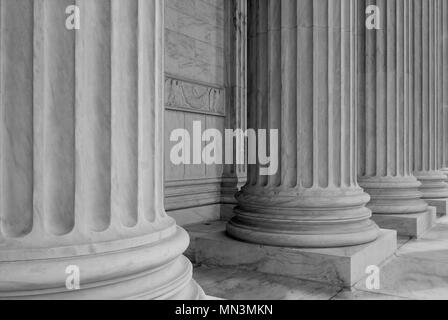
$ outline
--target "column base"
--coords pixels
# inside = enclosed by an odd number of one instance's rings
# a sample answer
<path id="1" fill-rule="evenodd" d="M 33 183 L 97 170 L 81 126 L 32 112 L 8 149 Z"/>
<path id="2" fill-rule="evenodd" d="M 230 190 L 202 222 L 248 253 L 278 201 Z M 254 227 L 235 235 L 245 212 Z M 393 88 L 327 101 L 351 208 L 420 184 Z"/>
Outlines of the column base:
<path id="1" fill-rule="evenodd" d="M 379 227 L 370 219 L 372 212 L 366 206 L 371 197 L 359 187 L 317 189 L 313 188 L 303 190 L 293 189 L 281 190 L 277 188 L 266 188 L 262 186 L 247 186 L 236 196 L 239 204 L 234 210 L 235 215 L 227 225 L 226 229 L 229 236 L 244 242 L 271 246 L 305 248 L 334 248 L 364 244 L 375 241 L 379 235 Z"/>
<path id="2" fill-rule="evenodd" d="M 448 211 L 448 199 L 425 199 L 425 200 L 428 204 L 429 205 L 436 208 L 437 215 L 439 216 L 443 216 L 447 215 Z"/>
<path id="3" fill-rule="evenodd" d="M 158 300 L 183 299 L 187 300 L 204 299 L 205 294 L 192 278 L 192 266 L 190 261 L 182 255 L 188 243 L 188 234 L 182 229 L 174 226 L 172 233 L 163 239 L 153 239 L 152 235 L 135 239 L 128 239 L 131 247 L 123 247 L 123 241 L 112 243 L 103 244 L 108 250 L 101 251 L 102 247 L 91 245 L 87 248 L 90 252 L 85 254 L 81 254 L 83 248 L 79 247 L 60 248 L 57 256 L 54 251 L 46 250 L 42 252 L 21 250 L 19 254 L 3 252 L 0 258 L 0 300 L 140 300 Z M 72 288 L 66 285 L 72 283 L 67 272 L 67 266 L 77 267 L 79 279 L 79 288 Z"/>
<path id="4" fill-rule="evenodd" d="M 368 244 L 350 247 L 314 249 L 300 249 L 251 244 L 235 240 L 227 236 L 224 230 L 225 225 L 221 224 L 223 230 L 217 232 L 213 230 L 207 234 L 203 229 L 196 239 L 194 248 L 195 260 L 199 263 L 210 266 L 231 267 L 240 269 L 290 277 L 349 287 L 353 286 L 365 276 L 367 267 L 373 265 L 379 265 L 393 254 L 397 247 L 397 232 L 390 230 L 381 230 L 377 240 Z"/>
<path id="5" fill-rule="evenodd" d="M 209 300 L 208 296 L 206 295 L 202 289 L 197 283 L 195 280 L 191 280 L 189 284 L 181 291 L 177 294 L 173 296 L 167 298 L 167 300 Z"/>
<path id="6" fill-rule="evenodd" d="M 441 172 L 447 176 L 447 180 L 444 182 L 447 182 L 448 184 L 448 168 L 444 168 L 440 170 Z"/>
<path id="7" fill-rule="evenodd" d="M 435 225 L 437 217 L 436 208 L 434 207 L 429 207 L 427 212 L 415 214 L 388 215 L 380 214 L 374 214 L 371 220 L 375 221 L 380 228 L 396 230 L 399 236 L 415 237 L 418 238 Z"/>
<path id="8" fill-rule="evenodd" d="M 414 173 L 417 178 L 422 184 L 420 188 L 422 195 L 422 199 L 426 201 L 429 199 L 448 199 L 448 184 L 446 183 L 447 177 L 442 171 L 419 171 Z"/>

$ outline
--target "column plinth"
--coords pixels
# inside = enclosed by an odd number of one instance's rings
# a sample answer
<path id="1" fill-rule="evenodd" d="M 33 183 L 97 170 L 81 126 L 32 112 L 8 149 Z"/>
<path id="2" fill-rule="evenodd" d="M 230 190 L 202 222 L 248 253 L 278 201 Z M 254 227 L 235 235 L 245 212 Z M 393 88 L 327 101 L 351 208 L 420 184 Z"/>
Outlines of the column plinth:
<path id="1" fill-rule="evenodd" d="M 366 206 L 370 198 L 357 184 L 356 143 L 356 37 L 355 33 L 357 1 L 332 1 L 328 0 L 307 2 L 299 1 L 253 1 L 249 2 L 249 31 L 248 128 L 259 129 L 276 129 L 279 133 L 279 171 L 271 176 L 260 175 L 260 165 L 249 167 L 247 184 L 237 196 L 239 206 L 235 210 L 236 215 L 227 226 L 228 234 L 238 239 L 250 242 L 276 246 L 307 247 L 335 247 L 357 245 L 374 241 L 379 236 L 379 227 L 370 220 L 371 212 Z"/>
<path id="2" fill-rule="evenodd" d="M 193 280 L 191 263 L 182 255 L 189 243 L 188 235 L 165 212 L 163 206 L 163 30 L 164 2 L 160 0 L 149 1 L 107 0 L 80 0 L 75 3 L 80 8 L 81 24 L 79 30 L 66 30 L 64 10 L 74 2 L 70 0 L 36 0 L 32 1 L 4 1 L 0 2 L 1 22 L 1 74 L 2 96 L 0 126 L 1 153 L 0 230 L 0 299 L 197 299 L 203 297 L 203 292 Z M 75 278 L 79 279 L 79 287 L 75 286 Z"/>

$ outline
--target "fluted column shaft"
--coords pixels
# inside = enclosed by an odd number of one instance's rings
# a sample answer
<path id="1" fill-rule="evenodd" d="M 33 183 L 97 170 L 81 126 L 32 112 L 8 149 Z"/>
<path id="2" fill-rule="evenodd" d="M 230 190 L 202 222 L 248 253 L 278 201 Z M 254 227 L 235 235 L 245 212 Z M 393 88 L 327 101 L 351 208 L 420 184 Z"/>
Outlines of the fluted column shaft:
<path id="1" fill-rule="evenodd" d="M 39 298 L 125 299 L 197 298 L 202 292 L 191 278 L 191 264 L 181 255 L 188 245 L 188 235 L 164 212 L 163 203 L 163 40 L 164 0 L 13 0 L 0 1 L 1 117 L 0 121 L 1 161 L 0 186 L 0 298 Z M 81 30 L 65 29 L 66 7 L 75 4 L 80 8 Z M 81 290 L 69 291 L 66 287 L 66 268 L 71 265 L 79 267 Z"/>
<path id="2" fill-rule="evenodd" d="M 443 153 L 442 172 L 448 175 L 448 4 L 446 1 L 442 1 L 442 8 L 441 13 L 442 17 L 441 21 L 442 31 L 441 30 L 442 52 L 441 62 L 442 64 L 442 88 L 441 92 L 442 96 L 443 116 L 443 136 L 442 140 L 443 145 L 442 147 Z"/>
<path id="3" fill-rule="evenodd" d="M 442 166 L 441 160 L 442 144 L 442 128 L 443 110 L 440 97 L 441 83 L 440 71 L 443 67 L 440 63 L 440 50 L 441 46 L 440 27 L 442 1 L 420 0 L 414 2 L 414 15 L 415 21 L 414 44 L 414 142 L 414 174 L 422 182 L 421 190 L 424 199 L 443 199 L 448 198 L 448 186 L 445 182 L 446 176 L 439 170 Z"/>
<path id="4" fill-rule="evenodd" d="M 437 133 L 437 161 L 438 169 L 444 169 L 444 159 L 443 152 L 444 148 L 443 143 L 444 139 L 443 124 L 444 123 L 443 118 L 444 111 L 443 102 L 443 67 L 443 21 L 447 19 L 448 17 L 443 14 L 444 0 L 437 0 L 435 11 L 436 16 L 435 27 L 435 43 L 436 49 L 435 67 L 436 71 L 435 76 L 435 83 L 437 110 L 436 122 L 437 130 L 436 135 Z"/>
<path id="5" fill-rule="evenodd" d="M 411 214 L 427 212 L 428 205 L 421 199 L 422 195 L 419 189 L 421 183 L 414 177 L 411 165 L 412 155 L 412 127 L 414 101 L 413 96 L 413 61 L 414 1 L 408 0 L 364 0 L 358 16 L 362 16 L 367 6 L 376 5 L 379 9 L 381 25 L 379 29 L 367 29 L 364 22 L 359 23 L 360 44 L 359 49 L 360 65 L 359 74 L 359 183 L 372 198 L 368 206 L 376 214 Z"/>
<path id="6" fill-rule="evenodd" d="M 229 235 L 245 241 L 271 245 L 305 247 L 332 247 L 363 244 L 374 240 L 378 237 L 378 227 L 370 220 L 371 211 L 365 207 L 370 198 L 357 184 L 356 143 L 356 38 L 355 33 L 358 0 L 291 0 L 287 1 L 269 0 L 249 0 L 249 62 L 248 89 L 249 129 L 279 129 L 279 170 L 274 176 L 260 176 L 260 165 L 249 167 L 247 184 L 238 195 L 239 206 L 236 210 L 237 216 L 227 225 Z"/>

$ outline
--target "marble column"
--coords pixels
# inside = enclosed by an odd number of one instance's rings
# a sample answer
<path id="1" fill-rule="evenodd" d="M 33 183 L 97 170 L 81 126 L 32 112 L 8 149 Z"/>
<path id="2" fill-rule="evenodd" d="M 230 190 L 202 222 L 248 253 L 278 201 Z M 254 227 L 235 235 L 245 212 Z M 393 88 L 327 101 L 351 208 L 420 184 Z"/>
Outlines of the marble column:
<path id="1" fill-rule="evenodd" d="M 226 32 L 225 53 L 226 59 L 225 63 L 226 73 L 226 129 L 243 130 L 247 130 L 247 19 L 247 0 L 225 0 L 226 24 Z M 246 159 L 246 150 L 244 145 L 237 145 L 235 139 L 229 143 L 234 143 L 233 154 L 233 164 L 226 164 L 223 168 L 222 186 L 221 193 L 221 218 L 227 220 L 233 216 L 233 209 L 237 204 L 235 195 L 246 182 L 247 170 L 246 162 L 239 163 L 238 159 Z M 241 153 L 245 157 L 240 157 Z"/>
<path id="2" fill-rule="evenodd" d="M 414 36 L 414 83 L 413 87 L 414 113 L 414 173 L 422 184 L 420 189 L 423 194 L 423 198 L 431 204 L 433 200 L 443 201 L 446 212 L 446 201 L 448 197 L 448 184 L 444 181 L 448 178 L 440 171 L 441 165 L 440 160 L 442 133 L 440 129 L 442 117 L 442 108 L 438 94 L 439 88 L 439 72 L 442 67 L 438 62 L 439 39 L 438 35 L 441 1 L 419 0 L 414 2 L 415 9 L 414 14 L 415 23 Z"/>
<path id="3" fill-rule="evenodd" d="M 359 180 L 360 184 L 372 198 L 368 206 L 373 211 L 375 220 L 384 228 L 389 225 L 382 225 L 380 221 L 384 223 L 387 215 L 412 214 L 428 213 L 428 204 L 421 199 L 422 194 L 419 190 L 421 184 L 413 174 L 411 164 L 413 148 L 412 141 L 414 95 L 413 84 L 413 58 L 414 8 L 418 12 L 419 8 L 413 4 L 420 1 L 402 0 L 364 0 L 359 15 L 363 16 L 367 7 L 373 5 L 379 7 L 380 28 L 368 30 L 363 20 L 359 25 L 360 44 L 359 49 L 360 64 L 359 73 Z M 404 223 L 399 223 L 397 227 L 401 228 Z M 396 216 L 389 219 L 396 221 Z M 377 220 L 376 215 L 382 215 Z"/>
<path id="4" fill-rule="evenodd" d="M 373 242 L 379 235 L 379 228 L 371 219 L 371 212 L 366 206 L 370 198 L 357 183 L 356 127 L 357 112 L 356 47 L 357 0 L 284 0 L 250 0 L 248 23 L 249 32 L 248 111 L 248 127 L 256 129 L 279 129 L 279 171 L 271 176 L 262 176 L 261 165 L 249 166 L 247 184 L 237 196 L 239 205 L 235 211 L 236 215 L 228 224 L 227 231 L 232 237 L 249 242 L 268 245 L 316 248 L 348 246 Z"/>
<path id="5" fill-rule="evenodd" d="M 435 47 L 435 83 L 437 111 L 436 117 L 437 143 L 436 147 L 437 149 L 437 157 L 438 167 L 443 173 L 444 163 L 444 159 L 443 152 L 444 148 L 443 144 L 444 138 L 443 128 L 444 124 L 443 117 L 444 113 L 443 102 L 443 35 L 443 6 L 444 0 L 436 0 L 435 5 Z"/>
<path id="6" fill-rule="evenodd" d="M 448 4 L 446 1 L 442 1 L 442 8 L 441 13 L 442 17 L 441 22 L 442 29 L 441 33 L 442 49 L 442 55 L 441 59 L 442 67 L 442 95 L 443 117 L 443 136 L 442 140 L 443 145 L 442 148 L 443 152 L 442 167 L 442 172 L 448 176 Z"/>
<path id="7" fill-rule="evenodd" d="M 192 265 L 182 254 L 189 244 L 188 235 L 164 212 L 163 203 L 163 28 L 163 0 L 13 0 L 0 1 L 1 20 L 0 35 L 1 84 L 0 153 L 0 299 L 193 299 L 202 297 L 203 292 L 192 279 Z M 80 30 L 66 30 L 66 7 L 77 4 L 81 20 Z M 73 280 L 79 277 L 79 286 Z"/>

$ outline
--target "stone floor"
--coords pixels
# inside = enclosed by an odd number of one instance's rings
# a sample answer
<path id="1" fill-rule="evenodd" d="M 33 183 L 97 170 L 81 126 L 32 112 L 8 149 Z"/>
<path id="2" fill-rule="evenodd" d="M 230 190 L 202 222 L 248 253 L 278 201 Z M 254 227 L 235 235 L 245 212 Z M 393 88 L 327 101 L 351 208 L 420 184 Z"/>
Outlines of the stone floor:
<path id="1" fill-rule="evenodd" d="M 379 290 L 367 290 L 364 279 L 350 289 L 346 289 L 313 282 L 238 270 L 203 266 L 196 266 L 194 276 L 208 295 L 226 299 L 232 299 L 239 300 L 246 299 L 250 300 L 255 299 L 265 300 L 269 299 L 304 300 L 326 300 L 330 299 L 339 300 L 365 300 L 428 299 L 443 300 L 448 299 L 448 217 L 438 219 L 437 225 L 419 239 L 399 238 L 399 248 L 394 256 L 385 262 L 381 267 L 381 281 Z M 188 230 L 192 233 L 192 246 L 189 250 L 194 250 L 194 233 L 219 229 L 224 222 L 215 222 L 204 225 L 191 226 Z"/>

